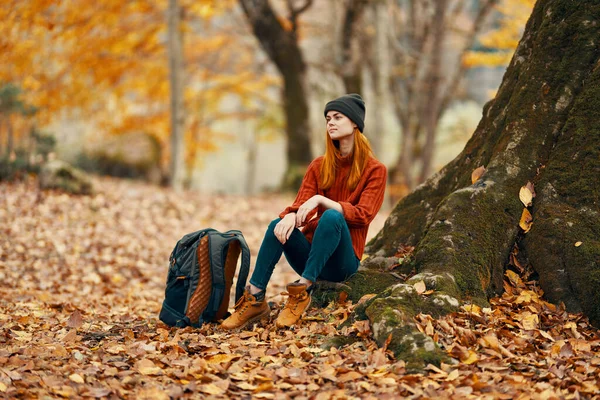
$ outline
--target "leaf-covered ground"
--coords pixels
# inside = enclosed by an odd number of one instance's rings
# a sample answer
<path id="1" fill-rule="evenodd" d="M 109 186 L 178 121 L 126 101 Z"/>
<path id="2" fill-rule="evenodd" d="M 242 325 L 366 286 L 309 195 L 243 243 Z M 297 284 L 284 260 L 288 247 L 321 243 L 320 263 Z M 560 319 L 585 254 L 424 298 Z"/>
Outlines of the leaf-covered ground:
<path id="1" fill-rule="evenodd" d="M 519 399 L 599 398 L 600 338 L 586 319 L 545 302 L 534 280 L 527 282 L 527 267 L 514 260 L 514 270 L 523 276 L 508 270 L 504 296 L 492 300 L 488 310 L 466 305 L 461 312 L 436 320 L 424 314 L 416 318 L 418 326 L 449 354 L 449 362 L 417 374 L 407 372 L 404 363 L 373 343 L 368 322 L 351 320 L 353 305 L 342 301 L 323 309 L 314 309 L 296 330 L 277 330 L 272 322 L 259 324 L 247 331 L 228 333 L 211 324 L 198 329 L 170 329 L 157 320 L 164 289 L 168 256 L 175 242 L 184 234 L 205 227 L 242 230 L 255 257 L 267 224 L 293 199 L 286 196 L 272 195 L 247 198 L 232 196 L 208 196 L 190 191 L 179 195 L 165 189 L 125 180 L 95 178 L 99 194 L 80 198 L 56 192 L 39 192 L 34 181 L 12 184 L 0 183 L 0 396 L 7 398 L 129 398 L 146 399 L 191 398 L 301 398 L 328 399 L 355 398 L 458 398 Z M 277 315 L 285 283 L 296 278 L 283 259 L 269 287 L 268 298 L 273 304 L 272 318 Z M 357 341 L 335 350 L 322 345 L 335 335 L 355 337 Z M 373 225 L 374 229 L 382 225 L 385 215 L 380 215 Z"/>

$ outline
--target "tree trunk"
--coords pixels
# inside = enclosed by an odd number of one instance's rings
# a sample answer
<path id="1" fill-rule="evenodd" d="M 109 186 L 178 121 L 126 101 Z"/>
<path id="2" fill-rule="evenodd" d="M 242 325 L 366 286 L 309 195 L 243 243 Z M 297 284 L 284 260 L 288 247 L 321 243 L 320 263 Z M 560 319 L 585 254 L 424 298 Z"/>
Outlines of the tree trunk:
<path id="1" fill-rule="evenodd" d="M 282 186 L 289 189 L 298 189 L 305 171 L 312 158 L 309 137 L 309 112 L 306 88 L 306 65 L 298 43 L 297 30 L 297 17 L 309 7 L 312 1 L 306 1 L 304 6 L 299 9 L 291 9 L 290 29 L 284 29 L 267 0 L 240 0 L 240 3 L 257 39 L 271 60 L 276 66 L 283 77 L 284 85 L 282 94 L 286 118 L 287 150 L 288 166 Z"/>
<path id="2" fill-rule="evenodd" d="M 358 26 L 367 4 L 367 0 L 349 0 L 345 10 L 344 21 L 341 36 L 341 46 L 342 51 L 341 64 L 341 75 L 347 93 L 362 93 L 362 76 L 360 51 L 352 47 L 356 40 L 356 33 L 359 31 Z"/>
<path id="3" fill-rule="evenodd" d="M 387 111 L 385 106 L 389 103 L 389 86 L 390 72 L 389 45 L 387 41 L 389 34 L 387 28 L 390 22 L 386 2 L 376 2 L 371 5 L 374 23 L 377 28 L 375 34 L 373 46 L 371 46 L 374 55 L 372 58 L 374 62 L 370 65 L 371 72 L 373 79 L 375 98 L 371 108 L 375 117 L 373 127 L 369 132 L 368 137 L 371 142 L 374 153 L 381 158 L 384 150 L 383 145 L 383 139 L 386 126 L 385 121 L 385 116 Z"/>
<path id="4" fill-rule="evenodd" d="M 6 158 L 10 160 L 13 156 L 14 146 L 14 136 L 13 127 L 11 119 L 10 114 L 6 120 L 7 132 L 7 139 Z"/>
<path id="5" fill-rule="evenodd" d="M 438 117 L 440 105 L 441 87 L 443 82 L 442 77 L 442 52 L 444 39 L 446 18 L 446 10 L 448 6 L 448 0 L 438 0 L 435 4 L 435 13 L 433 19 L 434 23 L 433 32 L 433 41 L 428 75 L 429 79 L 426 83 L 428 104 L 421 104 L 425 108 L 422 110 L 425 129 L 425 141 L 421 158 L 421 168 L 418 181 L 423 182 L 430 176 L 432 168 L 433 157 L 435 150 L 435 138 L 439 120 Z"/>
<path id="6" fill-rule="evenodd" d="M 382 230 L 368 245 L 366 251 L 372 256 L 361 264 L 362 274 L 380 274 L 397 261 L 395 254 L 401 246 L 416 246 L 413 258 L 399 269 L 415 269 L 417 274 L 405 282 L 388 287 L 367 303 L 360 312 L 369 318 L 377 341 L 382 345 L 391 334 L 390 349 L 415 367 L 442 360 L 444 356 L 430 338 L 414 330 L 413 316 L 420 312 L 438 315 L 454 310 L 463 302 L 487 305 L 489 297 L 501 294 L 505 265 L 516 242 L 540 276 L 540 284 L 550 301 L 564 302 L 570 311 L 583 311 L 594 325 L 600 325 L 600 240 L 600 193 L 595 185 L 600 174 L 600 53 L 597 40 L 600 35 L 600 1 L 538 0 L 526 28 L 524 35 L 506 72 L 495 99 L 485 105 L 481 122 L 461 154 L 413 192 L 397 204 Z M 536 185 L 538 193 L 531 208 L 534 222 L 530 233 L 524 233 L 518 225 L 524 206 L 519 199 L 519 189 L 529 181 Z M 412 285 L 422 279 L 434 293 L 429 296 L 418 295 Z M 483 164 L 487 171 L 472 185 L 471 178 L 472 171 Z M 353 297 L 369 291 L 363 285 L 354 285 Z"/>
<path id="7" fill-rule="evenodd" d="M 256 183 L 257 161 L 258 146 L 260 142 L 260 136 L 258 128 L 254 127 L 252 131 L 250 138 L 246 143 L 247 155 L 246 166 L 247 164 L 245 195 L 254 195 L 256 192 Z"/>
<path id="8" fill-rule="evenodd" d="M 168 46 L 170 78 L 170 107 L 171 129 L 171 150 L 170 173 L 170 184 L 176 190 L 182 190 L 185 178 L 184 130 L 185 126 L 184 96 L 183 92 L 184 88 L 183 82 L 184 76 L 183 53 L 182 32 L 180 27 L 181 15 L 181 10 L 177 0 L 169 0 L 168 17 Z"/>
<path id="9" fill-rule="evenodd" d="M 3 132 L 5 123 L 4 122 L 6 118 L 3 113 L 0 113 L 0 159 L 5 153 L 3 139 Z"/>

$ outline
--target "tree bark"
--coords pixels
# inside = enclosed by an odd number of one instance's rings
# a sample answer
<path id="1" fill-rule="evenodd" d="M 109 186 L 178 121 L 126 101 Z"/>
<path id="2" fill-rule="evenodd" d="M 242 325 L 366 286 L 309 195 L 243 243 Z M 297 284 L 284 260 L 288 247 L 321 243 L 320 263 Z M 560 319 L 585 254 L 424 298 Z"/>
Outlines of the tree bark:
<path id="1" fill-rule="evenodd" d="M 421 168 L 418 181 L 423 182 L 430 176 L 432 169 L 433 156 L 435 151 L 435 138 L 439 120 L 438 113 L 439 115 L 441 89 L 443 81 L 442 76 L 442 52 L 445 33 L 446 17 L 446 13 L 448 5 L 448 0 L 438 0 L 435 4 L 435 10 L 433 19 L 434 23 L 432 39 L 433 39 L 431 55 L 431 60 L 429 66 L 429 78 L 425 84 L 428 102 L 426 104 L 422 104 L 423 108 L 422 112 L 425 129 L 425 142 L 423 148 L 423 153 L 421 159 Z"/>
<path id="2" fill-rule="evenodd" d="M 283 187 L 290 189 L 298 189 L 306 168 L 312 159 L 309 137 L 309 112 L 306 87 L 306 65 L 298 43 L 297 30 L 297 17 L 311 5 L 312 0 L 308 0 L 299 8 L 294 8 L 289 1 L 290 15 L 290 29 L 284 29 L 267 0 L 240 0 L 240 3 L 257 39 L 271 60 L 276 66 L 283 78 L 283 90 L 282 95 L 286 119 L 287 149 L 288 167 L 284 177 Z"/>
<path id="3" fill-rule="evenodd" d="M 382 157 L 383 151 L 383 140 L 386 127 L 385 120 L 385 116 L 387 112 L 386 106 L 389 102 L 390 61 L 389 56 L 389 45 L 388 41 L 389 33 L 388 27 L 390 22 L 386 2 L 375 2 L 370 5 L 373 21 L 376 31 L 371 44 L 372 57 L 369 57 L 368 63 L 372 79 L 375 97 L 372 103 L 371 108 L 375 117 L 372 129 L 369 129 L 368 136 L 374 152 L 376 156 Z"/>
<path id="4" fill-rule="evenodd" d="M 362 75 L 360 51 L 356 51 L 353 47 L 356 41 L 356 35 L 359 30 L 359 23 L 369 0 L 349 0 L 345 12 L 341 38 L 341 46 L 342 51 L 341 64 L 341 75 L 347 93 L 362 93 Z"/>
<path id="5" fill-rule="evenodd" d="M 176 190 L 182 190 L 184 185 L 185 173 L 184 137 L 185 121 L 184 98 L 184 76 L 182 32 L 180 27 L 181 17 L 181 9 L 177 0 L 169 0 L 168 17 L 168 43 L 169 65 L 170 87 L 170 107 L 171 129 L 171 150 L 170 173 L 170 184 Z"/>
<path id="6" fill-rule="evenodd" d="M 6 158 L 11 160 L 14 149 L 14 138 L 13 125 L 10 116 L 10 114 L 6 120 L 7 124 L 7 139 Z"/>
<path id="7" fill-rule="evenodd" d="M 383 274 L 397 259 L 394 255 L 401 246 L 416 246 L 413 258 L 399 269 L 416 270 L 417 274 L 405 282 L 392 285 L 365 304 L 361 312 L 370 320 L 376 340 L 382 345 L 392 335 L 389 348 L 416 368 L 430 362 L 439 362 L 444 357 L 431 339 L 415 330 L 412 317 L 421 311 L 436 316 L 456 309 L 462 301 L 486 306 L 490 297 L 500 294 L 503 287 L 504 268 L 515 242 L 539 274 L 541 286 L 550 301 L 563 302 L 570 311 L 583 311 L 596 326 L 600 325 L 600 217 L 600 194 L 595 185 L 600 174 L 600 51 L 597 44 L 600 31 L 600 1 L 539 0 L 528 22 L 522 39 L 506 72 L 495 99 L 485 105 L 481 122 L 460 155 L 396 205 L 382 230 L 368 245 L 366 251 L 372 256 L 361 264 L 362 274 Z M 519 189 L 529 181 L 536 185 L 538 194 L 531 209 L 534 221 L 531 231 L 525 234 L 518 226 L 524 206 L 519 199 Z M 422 279 L 434 293 L 429 296 L 418 295 L 412 285 Z M 487 170 L 475 183 L 471 182 L 471 172 L 482 164 Z M 364 285 L 354 285 L 354 297 L 368 291 Z"/>

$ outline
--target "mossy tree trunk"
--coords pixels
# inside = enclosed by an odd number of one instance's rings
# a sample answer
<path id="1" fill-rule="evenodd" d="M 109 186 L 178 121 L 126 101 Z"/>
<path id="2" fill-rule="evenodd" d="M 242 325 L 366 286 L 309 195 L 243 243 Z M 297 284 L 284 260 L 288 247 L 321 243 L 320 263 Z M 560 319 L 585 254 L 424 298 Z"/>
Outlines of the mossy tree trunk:
<path id="1" fill-rule="evenodd" d="M 540 276 L 540 283 L 550 301 L 564 302 L 569 310 L 585 312 L 594 324 L 600 325 L 600 192 L 597 187 L 600 165 L 600 1 L 539 0 L 534 8 L 523 37 L 506 72 L 496 97 L 484 107 L 482 120 L 462 153 L 439 172 L 398 203 L 379 234 L 369 244 L 366 251 L 372 256 L 362 264 L 363 275 L 372 270 L 385 270 L 401 245 L 416 246 L 413 259 L 405 268 L 415 268 L 418 274 L 407 281 L 391 285 L 363 307 L 364 314 L 370 319 L 376 339 L 382 344 L 392 334 L 391 347 L 399 357 L 412 361 L 416 365 L 438 360 L 441 355 L 432 341 L 412 328 L 412 317 L 421 311 L 439 315 L 457 308 L 461 301 L 485 305 L 490 297 L 501 293 L 504 269 L 515 241 Z M 523 236 L 518 224 L 524 207 L 519 198 L 519 189 L 529 181 L 535 184 L 537 195 L 531 207 L 534 221 L 531 231 Z M 427 297 L 418 295 L 412 285 L 421 279 L 435 293 Z M 480 166 L 485 166 L 486 172 L 472 185 L 471 172 Z M 356 284 L 356 292 L 369 292 Z"/>

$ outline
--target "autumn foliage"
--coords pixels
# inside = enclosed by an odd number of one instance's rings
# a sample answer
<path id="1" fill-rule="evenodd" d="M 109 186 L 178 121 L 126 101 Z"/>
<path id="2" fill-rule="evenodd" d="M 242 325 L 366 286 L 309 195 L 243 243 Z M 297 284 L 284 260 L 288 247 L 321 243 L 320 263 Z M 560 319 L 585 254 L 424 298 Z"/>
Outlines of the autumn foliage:
<path id="1" fill-rule="evenodd" d="M 167 146 L 169 134 L 169 89 L 166 32 L 166 0 L 155 1 L 79 0 L 60 2 L 45 0 L 7 0 L 0 7 L 0 51 L 3 60 L 0 66 L 0 84 L 11 83 L 22 88 L 25 102 L 39 108 L 34 121 L 41 127 L 67 116 L 86 121 L 96 134 L 144 132 L 155 136 L 163 146 Z M 224 132 L 212 130 L 213 123 L 233 117 L 242 118 L 252 114 L 251 99 L 262 98 L 262 92 L 276 83 L 276 79 L 255 68 L 254 50 L 243 40 L 243 29 L 234 30 L 235 20 L 226 15 L 236 3 L 231 0 L 207 0 L 197 1 L 181 0 L 184 16 L 181 28 L 184 39 L 185 71 L 185 105 L 187 112 L 185 123 L 187 159 L 191 162 L 199 150 L 209 150 L 215 148 L 215 138 L 224 137 Z M 245 114 L 235 110 L 223 111 L 222 100 L 232 95 L 248 106 Z M 23 136 L 23 129 L 14 132 Z"/>
<path id="2" fill-rule="evenodd" d="M 123 397 L 144 399 L 195 398 L 211 395 L 221 398 L 316 398 L 479 398 L 498 399 L 527 398 L 593 398 L 599 390 L 600 338 L 584 317 L 567 313 L 563 307 L 547 303 L 530 269 L 514 249 L 505 277 L 505 293 L 486 308 L 467 303 L 461 311 L 436 320 L 421 313 L 415 319 L 418 328 L 434 340 L 449 357 L 438 365 L 430 365 L 418 373 L 373 341 L 368 320 L 355 320 L 353 304 L 343 295 L 323 309 L 312 309 L 296 329 L 276 330 L 273 320 L 240 332 L 224 332 L 216 324 L 206 324 L 201 328 L 171 329 L 159 322 L 157 317 L 164 294 L 168 255 L 174 243 L 185 233 L 205 227 L 242 229 L 255 256 L 267 223 L 292 199 L 280 196 L 241 198 L 233 196 L 200 196 L 190 191 L 177 195 L 165 189 L 105 178 L 96 180 L 97 195 L 78 198 L 55 191 L 39 192 L 34 181 L 0 185 L 0 393 L 7 398 L 78 397 L 102 398 Z M 267 295 L 274 318 L 283 304 L 279 292 L 294 275 L 284 262 L 279 265 Z M 332 340 L 342 337 L 339 348 L 331 347 Z M 420 296 L 432 295 L 421 287 Z"/>
<path id="3" fill-rule="evenodd" d="M 497 28 L 490 31 L 483 35 L 479 39 L 480 49 L 467 53 L 463 60 L 464 64 L 470 67 L 486 66 L 490 67 L 507 66 L 509 63 L 522 36 L 525 25 L 535 4 L 535 0 L 501 0 L 496 7 L 501 16 Z"/>

